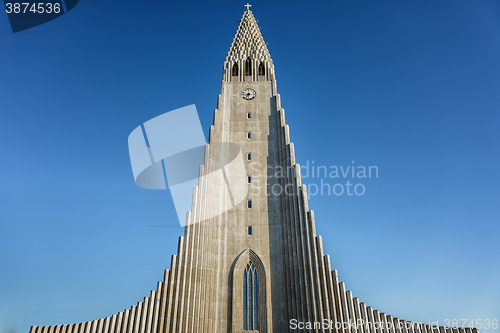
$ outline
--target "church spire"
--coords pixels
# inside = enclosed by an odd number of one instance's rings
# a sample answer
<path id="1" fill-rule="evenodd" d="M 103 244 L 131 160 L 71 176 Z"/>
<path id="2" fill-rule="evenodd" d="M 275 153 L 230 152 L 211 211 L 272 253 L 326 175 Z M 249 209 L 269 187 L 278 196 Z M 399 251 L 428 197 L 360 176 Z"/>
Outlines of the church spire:
<path id="1" fill-rule="evenodd" d="M 271 80 L 273 69 L 272 61 L 270 55 L 252 11 L 250 9 L 251 5 L 248 4 L 244 6 L 248 9 L 244 13 L 228 53 L 224 66 L 224 81 L 228 82 L 235 81 L 252 81 Z"/>

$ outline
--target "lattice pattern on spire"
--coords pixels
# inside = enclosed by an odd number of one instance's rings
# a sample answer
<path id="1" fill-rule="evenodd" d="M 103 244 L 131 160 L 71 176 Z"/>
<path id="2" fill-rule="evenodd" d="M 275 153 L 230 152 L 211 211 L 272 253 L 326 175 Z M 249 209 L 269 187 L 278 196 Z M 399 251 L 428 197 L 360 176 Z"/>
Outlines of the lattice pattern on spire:
<path id="1" fill-rule="evenodd" d="M 226 62 L 233 62 L 239 60 L 243 60 L 249 57 L 256 60 L 263 61 L 271 61 L 271 58 L 256 21 L 251 10 L 246 10 L 242 18 L 226 59 Z"/>

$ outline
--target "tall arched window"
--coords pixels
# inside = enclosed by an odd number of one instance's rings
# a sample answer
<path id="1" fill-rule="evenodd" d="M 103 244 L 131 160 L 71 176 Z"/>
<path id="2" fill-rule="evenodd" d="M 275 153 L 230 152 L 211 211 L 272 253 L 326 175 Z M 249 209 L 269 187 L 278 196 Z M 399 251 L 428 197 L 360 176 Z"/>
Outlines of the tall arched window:
<path id="1" fill-rule="evenodd" d="M 262 61 L 259 65 L 258 70 L 258 75 L 265 75 L 265 68 L 263 63 Z"/>
<path id="2" fill-rule="evenodd" d="M 232 68 L 232 76 L 238 76 L 239 69 L 238 66 L 237 62 L 236 64 L 235 62 Z"/>
<path id="3" fill-rule="evenodd" d="M 246 267 L 243 278 L 243 330 L 258 330 L 258 285 L 257 272 L 255 267 L 253 263 L 249 262 Z"/>
<path id="4" fill-rule="evenodd" d="M 252 63 L 250 58 L 246 58 L 248 59 L 245 62 L 245 74 L 248 75 L 252 75 Z"/>

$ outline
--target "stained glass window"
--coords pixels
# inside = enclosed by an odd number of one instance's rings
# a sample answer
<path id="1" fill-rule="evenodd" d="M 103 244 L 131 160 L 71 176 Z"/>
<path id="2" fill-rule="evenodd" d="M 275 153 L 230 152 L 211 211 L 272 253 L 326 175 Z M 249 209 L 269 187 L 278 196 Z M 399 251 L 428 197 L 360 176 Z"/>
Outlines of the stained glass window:
<path id="1" fill-rule="evenodd" d="M 252 262 L 249 262 L 246 267 L 243 278 L 243 330 L 258 330 L 258 285 L 257 272 Z"/>

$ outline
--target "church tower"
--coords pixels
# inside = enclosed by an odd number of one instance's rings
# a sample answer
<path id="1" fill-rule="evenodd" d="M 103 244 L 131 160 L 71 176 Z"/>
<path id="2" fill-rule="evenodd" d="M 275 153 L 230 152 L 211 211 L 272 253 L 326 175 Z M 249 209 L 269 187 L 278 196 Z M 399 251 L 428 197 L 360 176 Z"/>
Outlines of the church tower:
<path id="1" fill-rule="evenodd" d="M 221 185 L 233 176 L 227 171 L 223 178 L 201 177 L 198 186 L 194 188 L 192 208 L 186 217 L 185 233 L 179 240 L 177 254 L 172 256 L 170 270 L 165 270 L 164 278 L 150 294 L 131 308 L 106 318 L 77 324 L 52 326 L 32 326 L 30 333 L 220 333 L 224 332 L 241 333 L 248 332 L 275 333 L 296 332 L 389 333 L 477 333 L 477 329 L 454 329 L 411 322 L 388 315 L 361 302 L 338 279 L 337 271 L 331 269 L 329 256 L 324 254 L 321 236 L 316 235 L 314 213 L 309 210 L 305 185 L 301 185 L 300 168 L 295 161 L 295 154 L 277 88 L 273 62 L 252 12 L 247 5 L 223 66 L 221 93 L 218 97 L 213 123 L 205 150 L 205 162 L 200 168 L 200 176 L 210 174 L 216 167 L 212 162 L 217 154 L 230 155 L 230 152 L 214 148 L 229 143 L 237 145 L 244 158 L 246 199 L 236 204 L 220 191 Z M 227 205 L 231 201 L 231 209 L 214 217 L 206 211 L 215 205 Z M 346 325 L 353 322 L 363 324 L 359 326 Z"/>

